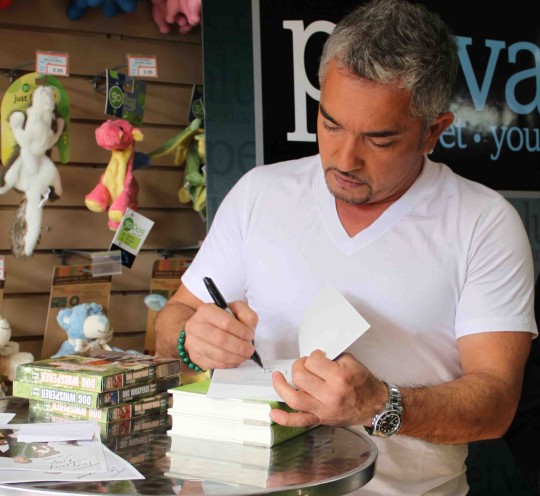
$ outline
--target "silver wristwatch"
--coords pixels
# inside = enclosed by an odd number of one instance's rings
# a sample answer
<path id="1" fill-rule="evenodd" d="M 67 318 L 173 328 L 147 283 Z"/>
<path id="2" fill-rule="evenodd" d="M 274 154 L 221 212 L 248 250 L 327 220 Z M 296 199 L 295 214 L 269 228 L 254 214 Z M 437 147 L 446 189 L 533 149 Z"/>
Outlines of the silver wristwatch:
<path id="1" fill-rule="evenodd" d="M 365 427 L 368 434 L 381 437 L 388 437 L 396 433 L 401 427 L 403 420 L 403 410 L 401 400 L 401 394 L 399 388 L 395 385 L 391 384 L 385 383 L 388 388 L 388 401 L 383 410 L 372 418 L 372 423 L 371 427 Z"/>

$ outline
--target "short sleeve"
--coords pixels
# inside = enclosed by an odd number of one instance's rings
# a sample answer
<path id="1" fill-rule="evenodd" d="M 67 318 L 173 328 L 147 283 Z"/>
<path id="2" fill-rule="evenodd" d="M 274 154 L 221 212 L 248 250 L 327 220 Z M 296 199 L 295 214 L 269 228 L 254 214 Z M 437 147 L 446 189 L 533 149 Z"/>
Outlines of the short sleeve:
<path id="1" fill-rule="evenodd" d="M 502 197 L 496 197 L 486 208 L 477 222 L 469 251 L 465 284 L 459 299 L 455 325 L 457 337 L 479 332 L 500 331 L 525 331 L 537 334 L 537 330 L 534 315 L 534 271 L 531 247 L 522 221 L 514 207 Z"/>
<path id="2" fill-rule="evenodd" d="M 249 192 L 253 189 L 250 185 L 250 172 L 242 176 L 225 197 L 219 207 L 208 232 L 195 258 L 182 277 L 182 282 L 190 292 L 203 301 L 212 302 L 203 281 L 203 277 L 211 277 L 223 295 L 226 301 L 245 300 L 245 266 L 243 262 L 245 231 L 249 217 L 250 205 Z"/>

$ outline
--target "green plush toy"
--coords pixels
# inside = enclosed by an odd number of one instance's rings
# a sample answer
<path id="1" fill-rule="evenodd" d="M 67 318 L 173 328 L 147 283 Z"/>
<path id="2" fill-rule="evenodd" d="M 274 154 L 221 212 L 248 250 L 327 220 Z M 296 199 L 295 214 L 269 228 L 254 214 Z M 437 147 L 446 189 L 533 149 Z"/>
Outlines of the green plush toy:
<path id="1" fill-rule="evenodd" d="M 206 217 L 206 188 L 205 163 L 205 145 L 204 134 L 198 134 L 191 143 L 188 150 L 185 163 L 183 186 L 179 190 L 178 196 L 181 203 L 187 203 L 191 201 L 193 204 L 193 209 L 198 212 L 205 221 Z"/>

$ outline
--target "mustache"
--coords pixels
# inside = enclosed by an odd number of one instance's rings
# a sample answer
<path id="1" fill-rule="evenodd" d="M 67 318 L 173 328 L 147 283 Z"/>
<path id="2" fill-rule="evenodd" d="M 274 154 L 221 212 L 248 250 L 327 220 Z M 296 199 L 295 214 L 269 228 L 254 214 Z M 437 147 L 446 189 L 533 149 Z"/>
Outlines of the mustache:
<path id="1" fill-rule="evenodd" d="M 331 172 L 334 172 L 344 177 L 355 181 L 362 184 L 369 184 L 366 180 L 350 172 L 340 170 L 338 167 L 334 166 L 329 166 L 325 171 L 325 175 L 326 175 Z"/>

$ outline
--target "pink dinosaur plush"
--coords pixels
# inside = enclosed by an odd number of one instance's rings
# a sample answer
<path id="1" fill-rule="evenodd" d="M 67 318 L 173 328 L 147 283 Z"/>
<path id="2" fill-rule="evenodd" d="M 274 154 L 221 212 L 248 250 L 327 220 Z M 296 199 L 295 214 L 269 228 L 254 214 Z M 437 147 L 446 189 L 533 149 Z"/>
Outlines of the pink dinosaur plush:
<path id="1" fill-rule="evenodd" d="M 137 207 L 137 199 L 139 188 L 138 183 L 133 174 L 134 150 L 136 141 L 142 141 L 143 135 L 140 129 L 133 127 L 127 120 L 120 119 L 116 120 L 108 120 L 96 129 L 96 141 L 98 145 L 107 150 L 112 151 L 112 156 L 99 182 L 91 192 L 85 196 L 85 204 L 90 211 L 101 213 L 108 209 L 108 227 L 112 230 L 116 230 L 128 207 L 134 211 Z"/>
<path id="2" fill-rule="evenodd" d="M 177 24 L 179 30 L 182 34 L 186 34 L 195 26 L 200 24 L 201 18 L 201 0 L 152 0 L 152 13 L 154 20 L 162 33 L 169 33 L 172 25 Z"/>

